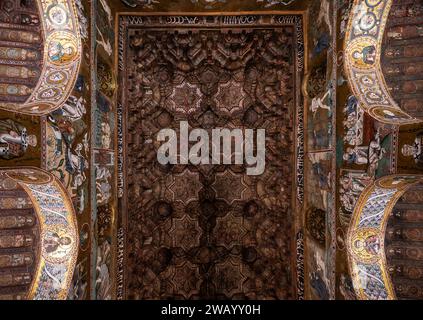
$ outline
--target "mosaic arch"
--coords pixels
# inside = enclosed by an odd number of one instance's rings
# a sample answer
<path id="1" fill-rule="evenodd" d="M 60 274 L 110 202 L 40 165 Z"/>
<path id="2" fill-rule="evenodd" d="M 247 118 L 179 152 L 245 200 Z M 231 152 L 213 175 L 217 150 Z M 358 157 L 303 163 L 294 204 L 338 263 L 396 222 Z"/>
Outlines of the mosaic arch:
<path id="1" fill-rule="evenodd" d="M 416 123 L 422 122 L 421 120 L 414 118 L 402 110 L 389 92 L 381 68 L 381 60 L 382 44 L 385 28 L 393 0 L 355 0 L 354 4 L 350 17 L 345 39 L 345 70 L 352 91 L 357 98 L 362 108 L 378 121 L 385 123 L 400 125 Z"/>
<path id="2" fill-rule="evenodd" d="M 14 74 L 19 72 L 21 78 L 22 72 L 28 69 L 30 73 L 35 63 L 42 63 L 40 72 L 37 71 L 38 81 L 28 86 L 20 84 L 2 84 L 0 89 L 7 98 L 0 101 L 0 109 L 32 115 L 45 115 L 61 107 L 68 97 L 74 86 L 79 69 L 82 48 L 79 31 L 79 24 L 73 0 L 36 0 L 37 9 L 17 26 L 6 24 L 0 40 L 3 45 L 0 49 L 0 55 L 2 59 L 2 68 Z M 5 0 L 3 6 L 12 8 L 5 11 L 12 15 L 16 10 L 28 10 L 24 5 L 12 0 Z M 33 51 L 34 46 L 38 46 L 41 41 L 42 48 L 39 52 Z M 8 28 L 20 28 L 20 33 Z M 38 29 L 42 32 L 39 34 L 33 31 Z M 15 70 L 19 67 L 23 70 Z"/>
<path id="3" fill-rule="evenodd" d="M 79 239 L 75 212 L 70 199 L 61 183 L 51 174 L 37 168 L 26 167 L 17 169 L 5 168 L 0 171 L 0 197 L 3 201 L 6 195 L 10 195 L 16 190 L 20 190 L 25 198 L 29 198 L 29 207 L 35 211 L 38 229 L 33 236 L 39 244 L 36 250 L 35 267 L 29 287 L 25 296 L 20 297 L 31 300 L 65 300 L 70 286 L 77 256 Z M 11 254 L 17 256 L 20 252 L 17 245 L 12 245 Z M 7 212 L 2 212 L 3 219 Z"/>
<path id="4" fill-rule="evenodd" d="M 137 7 L 152 9 L 155 7 L 153 6 L 160 4 L 161 0 L 121 0 L 126 6 L 134 8 Z M 190 2 L 194 4 L 198 4 L 206 9 L 213 9 L 213 6 L 219 4 L 225 4 L 231 1 L 223 0 L 190 0 Z M 266 8 L 275 6 L 276 5 L 282 5 L 287 6 L 291 4 L 297 0 L 255 0 L 259 4 L 263 4 Z M 161 1 L 164 2 L 166 1 Z"/>
<path id="5" fill-rule="evenodd" d="M 423 181 L 423 176 L 419 175 L 395 175 L 382 178 L 378 180 L 373 184 L 365 189 L 359 199 L 353 214 L 347 237 L 348 255 L 350 272 L 357 298 L 363 300 L 394 300 L 396 297 L 393 286 L 387 267 L 387 263 L 385 253 L 385 236 L 388 220 L 396 203 L 403 194 L 413 186 L 422 181 Z"/>

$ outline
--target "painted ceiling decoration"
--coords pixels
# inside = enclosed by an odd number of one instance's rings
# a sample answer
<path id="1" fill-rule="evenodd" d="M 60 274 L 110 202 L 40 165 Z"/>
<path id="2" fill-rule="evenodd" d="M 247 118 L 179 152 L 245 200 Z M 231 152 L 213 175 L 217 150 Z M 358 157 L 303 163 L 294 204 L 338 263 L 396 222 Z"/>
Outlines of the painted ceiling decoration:
<path id="1" fill-rule="evenodd" d="M 418 183 L 423 181 L 423 176 L 409 175 L 393 175 L 384 177 L 378 180 L 363 191 L 355 208 L 348 232 L 347 241 L 348 256 L 350 272 L 354 288 L 358 299 L 363 300 L 392 300 L 396 299 L 393 285 L 388 270 L 385 252 L 385 236 L 387 225 L 393 209 L 399 199 L 410 188 Z"/>
<path id="2" fill-rule="evenodd" d="M 355 0 L 351 13 L 345 39 L 345 71 L 351 88 L 361 107 L 379 122 L 400 125 L 418 123 L 422 121 L 411 116 L 402 110 L 389 91 L 385 81 L 381 66 L 381 61 L 382 45 L 386 24 L 393 1 L 391 0 Z"/>
<path id="3" fill-rule="evenodd" d="M 28 1 L 4 0 L 2 4 L 0 19 L 5 25 L 0 37 L 0 109 L 32 115 L 45 115 L 61 107 L 66 101 L 75 84 L 79 68 L 82 50 L 77 16 L 73 0 L 46 0 Z"/>
<path id="4" fill-rule="evenodd" d="M 64 300 L 67 296 L 76 262 L 79 241 L 76 220 L 76 215 L 70 199 L 64 188 L 57 178 L 51 174 L 37 168 L 25 167 L 27 168 L 4 169 L 0 170 L 0 199 L 4 199 L 5 195 L 9 196 L 16 193 L 18 189 L 23 190 L 32 205 L 27 207 L 35 210 L 38 225 L 37 234 L 23 236 L 23 240 L 17 239 L 9 246 L 18 247 L 20 242 L 28 242 L 30 237 L 38 239 L 40 249 L 37 264 L 29 290 L 24 298 L 36 300 Z M 18 215 L 16 213 L 8 218 L 15 223 L 7 225 L 12 229 L 19 225 L 18 221 L 28 221 L 29 217 L 25 215 Z M 6 206 L 5 201 L 1 203 L 2 209 L 12 212 L 21 206 L 17 204 L 19 197 L 15 202 Z M 8 226 L 3 223 L 3 227 Z"/>

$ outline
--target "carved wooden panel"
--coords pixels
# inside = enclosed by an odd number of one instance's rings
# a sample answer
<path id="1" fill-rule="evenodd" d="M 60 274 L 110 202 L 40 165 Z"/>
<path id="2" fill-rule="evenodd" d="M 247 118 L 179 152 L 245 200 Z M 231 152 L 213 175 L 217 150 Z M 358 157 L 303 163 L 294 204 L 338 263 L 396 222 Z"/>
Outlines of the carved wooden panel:
<path id="1" fill-rule="evenodd" d="M 395 206 L 392 217 L 390 218 L 386 232 L 386 253 L 389 273 L 390 273 L 396 294 L 398 299 L 423 299 L 423 202 L 415 196 L 423 194 L 423 185 L 417 185 L 407 192 L 404 195 Z"/>
<path id="2" fill-rule="evenodd" d="M 423 118 L 423 107 L 422 103 L 423 91 L 423 30 L 422 26 L 423 20 L 423 0 L 400 0 L 393 3 L 387 23 L 383 42 L 382 65 L 382 69 L 388 86 L 391 93 L 395 100 L 402 109 L 412 116 Z"/>
<path id="3" fill-rule="evenodd" d="M 192 26 L 188 29 L 130 28 L 127 37 L 125 67 L 123 72 L 126 116 L 126 160 L 125 164 L 127 189 L 126 208 L 126 260 L 125 279 L 127 296 L 131 299 L 212 299 L 284 299 L 295 298 L 295 241 L 293 207 L 295 168 L 294 116 L 297 104 L 296 90 L 299 77 L 297 70 L 297 31 L 293 25 L 263 28 L 255 26 L 232 28 L 212 27 L 205 28 Z M 245 165 L 160 165 L 156 158 L 158 148 L 157 135 L 162 128 L 171 128 L 178 132 L 180 121 L 188 121 L 190 129 L 202 128 L 210 131 L 215 128 L 266 129 L 266 170 L 261 176 L 247 176 Z"/>

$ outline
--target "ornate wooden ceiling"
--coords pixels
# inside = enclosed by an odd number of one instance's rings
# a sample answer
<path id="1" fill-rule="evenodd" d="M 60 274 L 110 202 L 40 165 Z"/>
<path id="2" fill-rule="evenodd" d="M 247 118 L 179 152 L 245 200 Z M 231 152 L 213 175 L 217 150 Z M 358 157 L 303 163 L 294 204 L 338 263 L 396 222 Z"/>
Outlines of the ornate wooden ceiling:
<path id="1" fill-rule="evenodd" d="M 27 150 L 54 161 L 50 169 L 68 183 L 68 192 L 53 178 L 47 186 L 14 176 L 17 186 L 0 192 L 3 209 L 0 213 L 0 298 L 65 298 L 77 255 L 78 231 L 83 235 L 75 282 L 74 291 L 104 299 L 114 297 L 115 279 L 119 298 L 240 298 L 275 299 L 303 297 L 305 277 L 306 298 L 314 290 L 319 297 L 331 298 L 347 288 L 336 264 L 348 264 L 333 253 L 350 253 L 351 274 L 358 298 L 380 299 L 421 297 L 421 222 L 413 199 L 406 192 L 389 218 L 390 209 L 402 191 L 402 173 L 415 174 L 422 164 L 421 130 L 416 123 L 421 116 L 422 0 L 355 0 L 341 18 L 338 5 L 351 1 L 277 0 L 137 0 L 78 2 L 70 0 L 0 0 L 0 105 L 3 127 L 2 160 L 5 166 L 26 163 Z M 177 130 L 183 119 L 193 128 L 265 128 L 268 132 L 265 175 L 253 178 L 245 174 L 245 167 L 224 165 L 198 167 L 190 165 L 160 166 L 155 160 L 157 131 L 168 126 Z M 337 218 L 339 208 L 333 201 L 338 195 L 358 198 L 367 185 L 361 201 L 347 203 L 351 212 L 356 210 L 347 240 Z M 281 11 L 299 14 L 306 9 L 313 18 L 315 14 L 318 26 L 308 33 L 310 43 L 305 60 L 300 16 L 281 16 Z M 303 111 L 299 90 L 304 62 L 312 66 L 306 114 L 308 134 L 303 135 Z M 343 147 L 348 147 L 353 165 L 338 173 Z M 341 76 L 343 63 L 354 95 L 338 105 L 347 89 Z M 117 103 L 114 64 L 119 66 L 124 87 Z M 82 222 L 77 230 L 67 193 L 72 194 Z M 347 171 L 350 179 L 342 188 L 351 188 L 351 194 L 342 194 L 336 181 Z M 28 198 L 39 196 L 44 206 L 26 206 Z M 346 114 L 348 133 L 333 128 L 342 123 L 342 114 Z M 70 100 L 81 58 L 86 61 Z M 307 194 L 317 193 L 304 199 L 304 172 L 309 173 Z M 295 287 L 296 267 L 302 278 L 301 289 Z M 376 178 L 392 173 L 401 174 L 374 182 Z M 340 42 L 345 32 L 345 61 Z M 83 26 L 78 24 L 74 3 L 78 3 L 78 14 Z M 304 163 L 304 138 L 309 141 Z M 80 36 L 84 37 L 84 52 L 82 56 Z M 48 152 L 36 149 L 41 142 Z M 117 211 L 117 196 L 122 200 Z M 44 220 L 47 216 L 55 230 Z M 120 31 L 119 43 L 113 43 Z M 47 117 L 29 117 L 18 113 Z M 112 141 L 116 129 L 118 141 Z"/>

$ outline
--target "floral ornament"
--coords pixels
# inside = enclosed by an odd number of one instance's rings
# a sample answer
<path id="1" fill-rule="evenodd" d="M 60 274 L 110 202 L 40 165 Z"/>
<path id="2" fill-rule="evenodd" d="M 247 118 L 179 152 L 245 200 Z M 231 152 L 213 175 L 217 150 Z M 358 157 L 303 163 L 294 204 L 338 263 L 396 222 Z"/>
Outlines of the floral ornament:
<path id="1" fill-rule="evenodd" d="M 151 9 L 153 8 L 155 4 L 159 4 L 161 2 L 158 0 L 121 0 L 124 4 L 130 7 L 134 8 L 139 6 L 143 8 L 147 8 Z"/>

